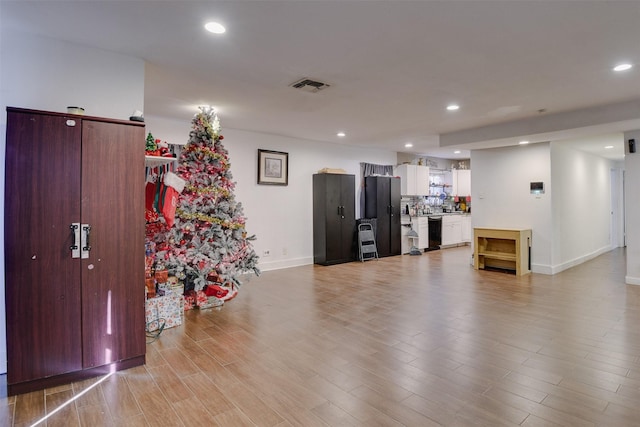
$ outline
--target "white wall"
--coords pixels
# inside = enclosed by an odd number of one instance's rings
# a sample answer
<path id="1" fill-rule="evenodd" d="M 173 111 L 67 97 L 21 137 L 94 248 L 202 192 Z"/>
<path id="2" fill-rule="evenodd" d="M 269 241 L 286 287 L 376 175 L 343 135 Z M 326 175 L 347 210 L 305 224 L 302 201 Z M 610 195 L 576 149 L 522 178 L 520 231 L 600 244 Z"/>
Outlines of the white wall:
<path id="1" fill-rule="evenodd" d="M 552 204 L 553 229 L 552 274 L 586 261 L 612 249 L 611 244 L 611 169 L 616 167 L 616 163 L 597 156 L 574 149 L 564 141 L 551 143 L 551 180 L 553 185 Z"/>
<path id="2" fill-rule="evenodd" d="M 106 51 L 96 50 L 49 39 L 1 31 L 0 36 L 0 104 L 2 108 L 0 115 L 0 165 L 4 165 L 0 177 L 0 212 L 4 212 L 4 166 L 7 106 L 62 112 L 66 112 L 66 107 L 72 105 L 84 107 L 87 115 L 127 119 L 136 108 L 142 110 L 144 99 L 144 61 Z M 0 373 L 6 372 L 6 351 L 4 283 L 4 215 L 0 215 L 0 306 Z"/>
<path id="3" fill-rule="evenodd" d="M 472 208 L 473 227 L 531 228 L 533 233 L 532 244 L 532 270 L 537 273 L 554 274 L 590 259 L 611 249 L 612 169 L 621 176 L 620 164 L 575 149 L 562 141 L 521 146 L 471 151 L 471 160 L 473 167 Z M 538 195 L 531 194 L 529 184 L 534 181 L 543 181 L 546 193 Z"/>
<path id="4" fill-rule="evenodd" d="M 548 274 L 552 271 L 552 239 L 560 237 L 553 235 L 551 212 L 551 201 L 552 191 L 549 142 L 530 145 L 471 151 L 472 177 L 472 227 L 523 228 L 532 228 L 532 271 Z M 537 196 L 530 194 L 530 184 L 534 181 L 543 181 L 545 186 L 545 193 Z"/>
<path id="5" fill-rule="evenodd" d="M 359 217 L 360 177 L 360 162 L 391 165 L 396 165 L 396 152 L 347 146 L 340 144 L 330 144 L 225 128 L 223 114 L 220 118 L 224 138 L 223 143 L 229 152 L 232 174 L 237 184 L 235 192 L 236 201 L 242 202 L 247 219 L 247 232 L 257 236 L 254 246 L 260 258 L 259 267 L 266 270 L 313 263 L 313 244 L 312 175 L 322 168 L 342 168 L 348 173 L 356 176 L 356 217 Z M 257 152 L 259 148 L 289 153 L 289 186 L 257 185 Z M 191 123 L 155 117 L 146 117 L 147 130 L 157 138 L 171 142 L 182 142 L 187 141 Z M 267 257 L 262 256 L 265 251 L 271 254 Z"/>
<path id="6" fill-rule="evenodd" d="M 624 133 L 625 147 L 625 215 L 627 268 L 625 282 L 629 284 L 640 285 L 640 222 L 637 215 L 640 211 L 640 192 L 637 187 L 640 182 L 640 130 L 629 131 Z M 629 153 L 627 141 L 630 139 L 635 139 L 636 145 L 636 153 Z"/>
<path id="7" fill-rule="evenodd" d="M 66 106 L 79 106 L 84 108 L 87 115 L 127 120 L 136 109 L 142 110 L 144 102 L 144 64 L 142 60 L 107 51 L 88 48 L 51 39 L 37 37 L 25 34 L 1 32 L 1 63 L 0 98 L 3 107 L 10 106 L 61 112 L 66 112 Z M 2 123 L 6 123 L 6 115 L 2 113 Z"/>
<path id="8" fill-rule="evenodd" d="M 469 159 L 446 159 L 427 156 L 421 156 L 410 153 L 398 152 L 397 155 L 397 164 L 409 163 L 416 164 L 422 159 L 424 166 L 441 170 L 462 169 L 460 168 L 470 169 L 471 167 Z"/>

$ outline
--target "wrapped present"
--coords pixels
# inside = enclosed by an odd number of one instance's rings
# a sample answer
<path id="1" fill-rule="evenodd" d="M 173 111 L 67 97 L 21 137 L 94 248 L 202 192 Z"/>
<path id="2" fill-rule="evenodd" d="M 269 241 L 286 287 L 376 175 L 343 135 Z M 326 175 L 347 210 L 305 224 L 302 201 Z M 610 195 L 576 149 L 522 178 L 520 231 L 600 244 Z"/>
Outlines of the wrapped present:
<path id="1" fill-rule="evenodd" d="M 147 298 L 152 298 L 156 295 L 155 280 L 152 278 L 146 278 L 145 281 L 146 292 Z"/>
<path id="2" fill-rule="evenodd" d="M 174 293 L 182 296 L 183 294 L 184 296 L 184 285 L 180 283 L 179 284 L 173 285 L 170 286 L 170 290 Z"/>
<path id="3" fill-rule="evenodd" d="M 184 284 L 178 280 L 178 278 L 174 276 L 169 276 L 167 282 L 171 291 L 181 296 L 184 295 Z"/>
<path id="4" fill-rule="evenodd" d="M 221 306 L 224 304 L 224 300 L 212 296 L 211 297 L 207 297 L 207 301 L 205 302 L 200 303 L 198 306 L 199 309 L 206 309 Z"/>
<path id="5" fill-rule="evenodd" d="M 187 291 L 184 295 L 184 311 L 187 311 L 195 308 L 196 306 L 196 292 L 192 290 L 191 291 Z"/>
<path id="6" fill-rule="evenodd" d="M 172 292 L 170 285 L 166 282 L 159 282 L 157 283 L 157 287 L 158 293 L 159 293 L 168 294 L 166 293 Z"/>
<path id="7" fill-rule="evenodd" d="M 166 295 L 159 297 L 151 298 L 147 299 L 145 307 L 145 313 L 148 331 L 154 331 L 160 328 L 164 322 L 164 328 L 171 328 L 182 324 L 182 314 L 183 308 L 182 297 L 169 291 Z"/>
<path id="8" fill-rule="evenodd" d="M 168 271 L 165 269 L 161 269 L 163 270 L 156 270 L 155 273 L 155 278 L 158 283 L 166 283 L 168 280 Z"/>
<path id="9" fill-rule="evenodd" d="M 200 307 L 202 305 L 207 304 L 208 300 L 208 298 L 206 294 L 201 290 L 196 292 L 196 306 Z"/>
<path id="10" fill-rule="evenodd" d="M 202 290 L 196 292 L 196 307 L 200 309 L 205 309 L 215 307 L 222 305 L 225 302 L 213 296 L 209 296 Z"/>

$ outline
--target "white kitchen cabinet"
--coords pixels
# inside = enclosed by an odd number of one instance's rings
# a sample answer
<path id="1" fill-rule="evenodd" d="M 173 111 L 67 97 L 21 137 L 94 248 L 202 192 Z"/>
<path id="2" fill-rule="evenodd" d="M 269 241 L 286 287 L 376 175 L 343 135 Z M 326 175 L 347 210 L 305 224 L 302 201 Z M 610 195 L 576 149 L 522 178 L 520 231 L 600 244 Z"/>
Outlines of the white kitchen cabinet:
<path id="1" fill-rule="evenodd" d="M 403 164 L 394 168 L 394 175 L 401 177 L 401 195 L 406 196 L 425 196 L 429 194 L 429 168 L 425 166 L 407 164 Z"/>
<path id="2" fill-rule="evenodd" d="M 416 166 L 416 194 L 419 196 L 427 196 L 429 193 L 429 168 L 425 166 Z"/>
<path id="3" fill-rule="evenodd" d="M 429 247 L 428 222 L 428 217 L 416 217 L 412 218 L 412 229 L 418 233 L 418 240 L 416 243 L 418 248 L 422 250 Z"/>
<path id="4" fill-rule="evenodd" d="M 471 196 L 471 170 L 452 170 L 452 176 L 453 182 L 452 195 L 463 196 Z"/>
<path id="5" fill-rule="evenodd" d="M 472 229 L 471 216 L 469 215 L 463 215 L 462 217 L 461 228 L 461 234 L 462 242 L 465 243 L 470 243 L 472 238 Z"/>
<path id="6" fill-rule="evenodd" d="M 441 244 L 442 246 L 455 245 L 462 243 L 462 215 L 444 215 L 442 219 L 442 233 Z"/>
<path id="7" fill-rule="evenodd" d="M 411 226 L 404 223 L 403 223 L 401 227 L 401 254 L 409 254 L 413 239 L 409 239 L 408 234 L 412 228 Z"/>

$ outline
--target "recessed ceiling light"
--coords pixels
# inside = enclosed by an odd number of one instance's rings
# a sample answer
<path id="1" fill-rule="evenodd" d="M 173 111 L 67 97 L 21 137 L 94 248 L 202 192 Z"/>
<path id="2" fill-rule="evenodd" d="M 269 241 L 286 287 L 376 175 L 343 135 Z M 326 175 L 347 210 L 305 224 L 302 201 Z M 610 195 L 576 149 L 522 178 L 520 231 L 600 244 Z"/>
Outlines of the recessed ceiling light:
<path id="1" fill-rule="evenodd" d="M 456 150 L 455 149 L 454 154 L 459 154 L 462 152 L 460 150 Z"/>
<path id="2" fill-rule="evenodd" d="M 338 132 L 337 135 L 339 137 L 344 137 L 347 135 L 343 132 Z"/>
<path id="3" fill-rule="evenodd" d="M 609 145 L 604 147 L 606 149 L 611 149 L 615 147 L 613 145 Z"/>
<path id="4" fill-rule="evenodd" d="M 519 145 L 524 145 L 529 144 L 529 141 L 525 140 L 521 141 L 519 141 Z"/>
<path id="5" fill-rule="evenodd" d="M 216 34 L 222 34 L 226 32 L 226 28 L 221 24 L 217 22 L 207 22 L 209 23 L 205 24 L 205 29 L 210 32 Z"/>
<path id="6" fill-rule="evenodd" d="M 618 65 L 613 68 L 614 71 L 623 71 L 631 69 L 633 66 L 632 64 L 628 63 L 623 63 Z"/>
<path id="7" fill-rule="evenodd" d="M 411 143 L 407 143 L 404 145 L 406 148 L 410 148 L 413 147 L 413 144 Z"/>
<path id="8" fill-rule="evenodd" d="M 459 105 L 455 104 L 451 104 L 446 107 L 448 109 L 446 110 L 453 111 L 457 110 L 461 107 Z"/>

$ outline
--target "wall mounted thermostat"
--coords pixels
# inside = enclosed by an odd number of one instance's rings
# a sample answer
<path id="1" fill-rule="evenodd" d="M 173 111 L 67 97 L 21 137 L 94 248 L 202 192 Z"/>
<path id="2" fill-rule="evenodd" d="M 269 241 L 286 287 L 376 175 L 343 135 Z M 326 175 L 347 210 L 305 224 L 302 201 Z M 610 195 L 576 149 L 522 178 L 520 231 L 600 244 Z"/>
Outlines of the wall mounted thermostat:
<path id="1" fill-rule="evenodd" d="M 530 190 L 531 194 L 544 194 L 544 183 L 542 182 L 530 182 Z"/>

